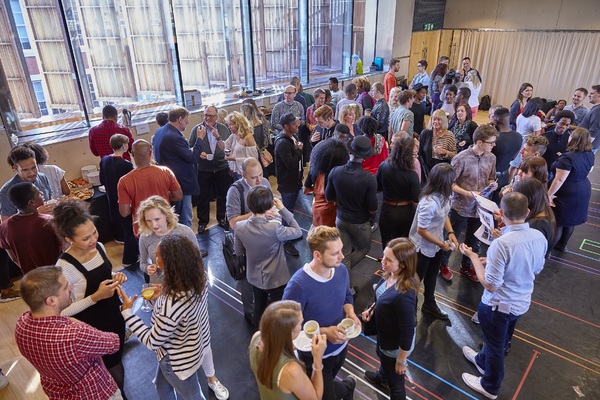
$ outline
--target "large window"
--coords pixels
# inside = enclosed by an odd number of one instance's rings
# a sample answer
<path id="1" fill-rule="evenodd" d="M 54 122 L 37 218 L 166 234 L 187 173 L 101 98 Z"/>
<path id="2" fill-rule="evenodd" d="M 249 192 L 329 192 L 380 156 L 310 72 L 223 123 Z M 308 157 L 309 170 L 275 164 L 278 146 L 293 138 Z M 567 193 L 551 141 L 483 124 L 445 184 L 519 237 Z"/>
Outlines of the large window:
<path id="1" fill-rule="evenodd" d="M 149 118 L 159 109 L 185 101 L 187 91 L 200 91 L 205 103 L 214 103 L 227 99 L 241 88 L 258 89 L 288 81 L 294 75 L 301 76 L 300 59 L 308 60 L 308 66 L 303 71 L 303 80 L 347 73 L 346 69 L 358 34 L 353 28 L 353 19 L 364 20 L 364 0 L 10 0 L 0 2 L 0 85 L 8 87 L 13 107 L 25 136 L 30 129 L 44 129 L 48 132 L 88 126 L 101 117 L 102 106 L 109 104 L 132 111 L 134 120 Z M 299 40 L 300 32 L 307 32 L 308 40 Z"/>

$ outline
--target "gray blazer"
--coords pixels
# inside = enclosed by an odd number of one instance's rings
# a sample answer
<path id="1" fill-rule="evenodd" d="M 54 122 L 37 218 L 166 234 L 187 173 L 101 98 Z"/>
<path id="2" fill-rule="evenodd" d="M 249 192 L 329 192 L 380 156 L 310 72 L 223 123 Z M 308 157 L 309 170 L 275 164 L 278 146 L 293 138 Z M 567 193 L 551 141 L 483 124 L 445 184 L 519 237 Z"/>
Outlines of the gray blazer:
<path id="1" fill-rule="evenodd" d="M 250 284 L 260 289 L 267 290 L 283 286 L 289 281 L 290 277 L 283 246 L 286 241 L 298 238 L 302 236 L 301 230 L 292 213 L 284 208 L 278 212 L 290 226 L 284 226 L 277 220 L 268 220 L 263 217 L 257 217 L 251 216 L 248 220 L 240 221 L 236 224 L 234 245 L 236 253 L 241 254 L 245 248 L 247 260 L 247 279 Z"/>

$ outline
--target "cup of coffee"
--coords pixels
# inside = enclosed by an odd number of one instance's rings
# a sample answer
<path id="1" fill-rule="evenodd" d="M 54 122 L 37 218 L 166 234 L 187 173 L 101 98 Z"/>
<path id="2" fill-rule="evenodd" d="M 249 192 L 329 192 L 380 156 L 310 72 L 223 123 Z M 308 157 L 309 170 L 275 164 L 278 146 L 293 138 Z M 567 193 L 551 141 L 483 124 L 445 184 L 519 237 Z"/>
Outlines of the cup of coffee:
<path id="1" fill-rule="evenodd" d="M 208 153 L 210 154 L 206 154 L 206 159 L 210 161 L 213 160 L 214 156 L 212 153 Z"/>
<path id="2" fill-rule="evenodd" d="M 320 328 L 318 322 L 314 320 L 309 320 L 304 324 L 303 328 L 305 333 L 307 337 L 311 338 L 315 335 L 319 335 L 320 333 Z"/>
<path id="3" fill-rule="evenodd" d="M 353 333 L 355 329 L 355 322 L 353 319 L 349 318 L 344 318 L 340 323 L 338 326 L 345 330 L 347 336 Z"/>

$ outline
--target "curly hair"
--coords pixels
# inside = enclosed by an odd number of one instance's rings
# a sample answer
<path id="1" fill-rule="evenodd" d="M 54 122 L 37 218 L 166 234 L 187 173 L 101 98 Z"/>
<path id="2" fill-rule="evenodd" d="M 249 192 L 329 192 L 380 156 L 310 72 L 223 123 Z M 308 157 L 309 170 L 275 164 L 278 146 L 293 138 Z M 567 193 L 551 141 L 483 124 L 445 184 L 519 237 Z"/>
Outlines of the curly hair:
<path id="1" fill-rule="evenodd" d="M 393 144 L 391 152 L 387 161 L 395 168 L 406 171 L 412 171 L 414 164 L 414 140 L 412 136 L 405 132 L 401 131 L 392 136 L 392 142 Z"/>
<path id="2" fill-rule="evenodd" d="M 371 88 L 371 84 L 369 80 L 365 77 L 359 77 L 355 78 L 351 81 L 356 85 L 356 87 L 364 92 L 369 92 Z"/>
<path id="3" fill-rule="evenodd" d="M 22 145 L 14 148 L 10 151 L 7 157 L 7 161 L 10 167 L 14 167 L 18 162 L 26 160 L 31 158 L 35 158 L 35 154 L 34 151 L 27 147 Z"/>
<path id="4" fill-rule="evenodd" d="M 144 235 L 150 235 L 153 231 L 146 221 L 145 216 L 145 212 L 154 209 L 158 209 L 166 217 L 167 227 L 170 230 L 176 227 L 178 223 L 178 216 L 174 211 L 174 207 L 171 207 L 169 202 L 162 197 L 157 195 L 154 195 L 141 202 L 137 210 L 136 216 L 140 229 L 140 233 Z"/>
<path id="5" fill-rule="evenodd" d="M 379 126 L 377 120 L 370 116 L 362 116 L 357 123 L 360 130 L 364 135 L 370 138 L 374 137 L 375 133 L 376 133 Z"/>
<path id="6" fill-rule="evenodd" d="M 54 219 L 54 225 L 56 230 L 61 236 L 71 238 L 74 236 L 75 229 L 89 221 L 93 221 L 95 218 L 89 213 L 89 204 L 84 201 L 76 199 L 67 199 L 58 203 L 52 212 Z"/>
<path id="7" fill-rule="evenodd" d="M 206 275 L 202 258 L 197 243 L 193 243 L 190 239 L 176 235 L 167 235 L 162 239 L 157 247 L 157 259 L 161 260 L 162 265 L 159 266 L 164 270 L 163 294 L 172 297 L 184 292 L 192 292 L 194 296 L 201 296 L 206 288 Z"/>
<path id="8" fill-rule="evenodd" d="M 49 157 L 49 155 L 45 148 L 31 141 L 29 141 L 24 143 L 21 145 L 30 149 L 34 152 L 37 165 L 42 165 L 46 163 Z"/>
<path id="9" fill-rule="evenodd" d="M 238 127 L 238 132 L 237 134 L 239 138 L 243 139 L 250 135 L 253 135 L 253 128 L 248 120 L 244 115 L 237 111 L 233 111 L 224 118 L 227 123 L 235 123 Z"/>
<path id="10" fill-rule="evenodd" d="M 349 159 L 349 154 L 346 145 L 341 141 L 333 138 L 319 142 L 313 149 L 310 160 L 309 173 L 314 181 L 319 174 L 324 174 L 326 182 L 329 173 L 334 167 L 346 164 Z"/>

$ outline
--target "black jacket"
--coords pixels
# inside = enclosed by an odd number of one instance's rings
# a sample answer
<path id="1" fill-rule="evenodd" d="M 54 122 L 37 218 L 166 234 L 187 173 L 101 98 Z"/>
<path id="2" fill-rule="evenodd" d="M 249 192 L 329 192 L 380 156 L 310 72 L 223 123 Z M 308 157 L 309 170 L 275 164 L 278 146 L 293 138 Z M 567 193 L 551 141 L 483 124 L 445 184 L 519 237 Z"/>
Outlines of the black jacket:
<path id="1" fill-rule="evenodd" d="M 302 151 L 296 148 L 294 141 L 282 131 L 280 132 L 275 141 L 275 164 L 278 187 L 279 192 L 292 192 L 300 190 L 302 186 Z"/>

